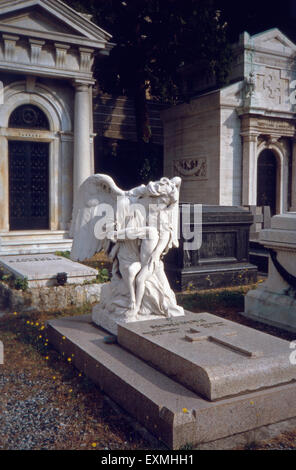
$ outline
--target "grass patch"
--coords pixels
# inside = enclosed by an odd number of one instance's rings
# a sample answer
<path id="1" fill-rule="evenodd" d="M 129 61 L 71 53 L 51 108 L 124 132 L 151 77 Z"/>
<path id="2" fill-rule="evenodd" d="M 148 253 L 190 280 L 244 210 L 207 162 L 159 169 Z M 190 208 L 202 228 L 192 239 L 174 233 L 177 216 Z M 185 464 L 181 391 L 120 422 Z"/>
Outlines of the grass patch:
<path id="1" fill-rule="evenodd" d="M 207 311 L 214 312 L 219 308 L 234 308 L 239 310 L 244 308 L 244 297 L 248 291 L 256 287 L 255 284 L 251 286 L 237 287 L 235 288 L 219 289 L 189 293 L 189 292 L 177 294 L 178 303 L 184 307 L 184 309 L 196 312 L 207 310 Z"/>

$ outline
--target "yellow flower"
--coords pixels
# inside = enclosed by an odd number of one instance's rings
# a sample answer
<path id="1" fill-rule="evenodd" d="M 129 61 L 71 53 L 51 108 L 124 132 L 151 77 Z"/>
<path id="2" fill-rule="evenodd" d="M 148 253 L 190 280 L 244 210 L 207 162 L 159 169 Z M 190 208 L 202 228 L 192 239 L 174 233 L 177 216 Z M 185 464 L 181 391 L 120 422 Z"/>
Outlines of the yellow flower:
<path id="1" fill-rule="evenodd" d="M 64 336 L 63 335 L 62 340 L 65 340 L 67 338 Z"/>
<path id="2" fill-rule="evenodd" d="M 69 393 L 72 393 L 73 390 L 71 389 L 69 389 Z"/>
<path id="3" fill-rule="evenodd" d="M 14 312 L 14 315 L 17 315 L 17 312 Z"/>
<path id="4" fill-rule="evenodd" d="M 93 448 L 96 448 L 97 446 L 98 445 L 94 442 L 91 444 Z"/>
<path id="5" fill-rule="evenodd" d="M 70 361 L 71 363 L 72 359 L 70 357 L 67 359 L 69 363 Z"/>
<path id="6" fill-rule="evenodd" d="M 45 329 L 45 327 L 43 325 L 40 329 L 41 331 Z"/>
<path id="7" fill-rule="evenodd" d="M 44 358 L 47 360 L 49 360 L 49 357 L 47 356 Z"/>
<path id="8" fill-rule="evenodd" d="M 249 403 L 253 406 L 254 405 L 254 401 L 252 401 Z"/>
<path id="9" fill-rule="evenodd" d="M 56 378 L 57 377 L 53 376 L 53 380 L 56 380 Z"/>
<path id="10" fill-rule="evenodd" d="M 188 409 L 186 408 L 184 408 L 182 409 L 183 413 L 188 413 Z"/>
<path id="11" fill-rule="evenodd" d="M 39 326 L 39 324 L 40 323 L 36 322 L 36 326 Z"/>

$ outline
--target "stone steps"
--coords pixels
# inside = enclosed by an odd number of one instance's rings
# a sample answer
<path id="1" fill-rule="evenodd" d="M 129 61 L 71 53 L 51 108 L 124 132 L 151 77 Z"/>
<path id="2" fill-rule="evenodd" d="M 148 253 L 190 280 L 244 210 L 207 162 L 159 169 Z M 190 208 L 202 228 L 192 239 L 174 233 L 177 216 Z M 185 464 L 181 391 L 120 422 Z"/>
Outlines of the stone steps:
<path id="1" fill-rule="evenodd" d="M 12 232 L 1 234 L 0 239 L 0 254 L 3 255 L 49 253 L 53 253 L 57 251 L 71 251 L 72 239 L 69 238 L 68 232 L 64 231 L 38 231 L 34 232 L 30 231 L 19 231 L 17 232 Z"/>

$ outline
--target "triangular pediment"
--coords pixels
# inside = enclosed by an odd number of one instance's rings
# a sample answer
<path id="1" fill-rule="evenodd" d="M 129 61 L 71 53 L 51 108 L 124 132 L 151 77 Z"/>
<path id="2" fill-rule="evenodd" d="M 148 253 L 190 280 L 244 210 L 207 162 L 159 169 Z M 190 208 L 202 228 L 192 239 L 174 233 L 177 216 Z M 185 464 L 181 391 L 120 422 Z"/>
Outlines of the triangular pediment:
<path id="1" fill-rule="evenodd" d="M 53 32 L 76 35 L 78 31 L 76 31 L 68 25 L 50 16 L 43 13 L 37 8 L 27 10 L 14 14 L 13 13 L 2 18 L 0 16 L 0 22 L 4 25 L 8 25 L 12 27 L 30 29 L 34 31 L 47 32 Z"/>
<path id="2" fill-rule="evenodd" d="M 69 37 L 83 38 L 92 41 L 103 43 L 107 43 L 110 39 L 111 35 L 93 23 L 86 17 L 59 0 L 0 0 L 0 32 L 9 32 L 29 35 L 30 32 L 39 33 L 43 36 L 47 34 L 50 36 L 57 34 L 58 36 L 65 35 L 65 40 Z"/>
<path id="3" fill-rule="evenodd" d="M 295 54 L 296 50 L 296 45 L 285 35 L 277 28 L 271 29 L 258 34 L 251 36 L 250 39 L 254 46 L 260 47 L 266 49 L 277 52 L 282 52 L 286 54 Z"/>

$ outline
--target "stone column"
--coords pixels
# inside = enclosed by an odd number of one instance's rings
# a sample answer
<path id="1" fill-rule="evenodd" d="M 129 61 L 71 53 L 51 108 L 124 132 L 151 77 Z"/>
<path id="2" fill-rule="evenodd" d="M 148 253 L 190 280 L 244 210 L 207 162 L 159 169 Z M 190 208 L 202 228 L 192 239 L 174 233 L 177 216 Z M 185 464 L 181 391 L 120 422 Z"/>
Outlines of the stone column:
<path id="1" fill-rule="evenodd" d="M 290 212 L 296 212 L 296 138 L 293 142 L 292 161 L 292 175 L 291 194 L 291 205 Z"/>
<path id="2" fill-rule="evenodd" d="M 8 157 L 8 142 L 6 137 L 0 135 L 0 205 L 1 209 L 0 214 L 0 232 L 9 232 L 9 197 L 8 176 L 9 172 Z"/>
<path id="3" fill-rule="evenodd" d="M 242 134 L 243 138 L 243 177 L 242 186 L 243 184 L 242 193 L 242 204 L 248 206 L 257 206 L 257 134 L 253 133 L 249 133 L 247 134 Z"/>
<path id="4" fill-rule="evenodd" d="M 90 141 L 90 136 L 92 132 L 90 116 L 91 111 L 90 100 L 90 84 L 87 83 L 75 82 L 75 111 L 74 122 L 75 120 L 74 129 L 74 153 L 73 184 L 74 198 L 78 189 L 85 179 L 89 177 L 93 172 L 93 168 L 92 155 Z"/>

